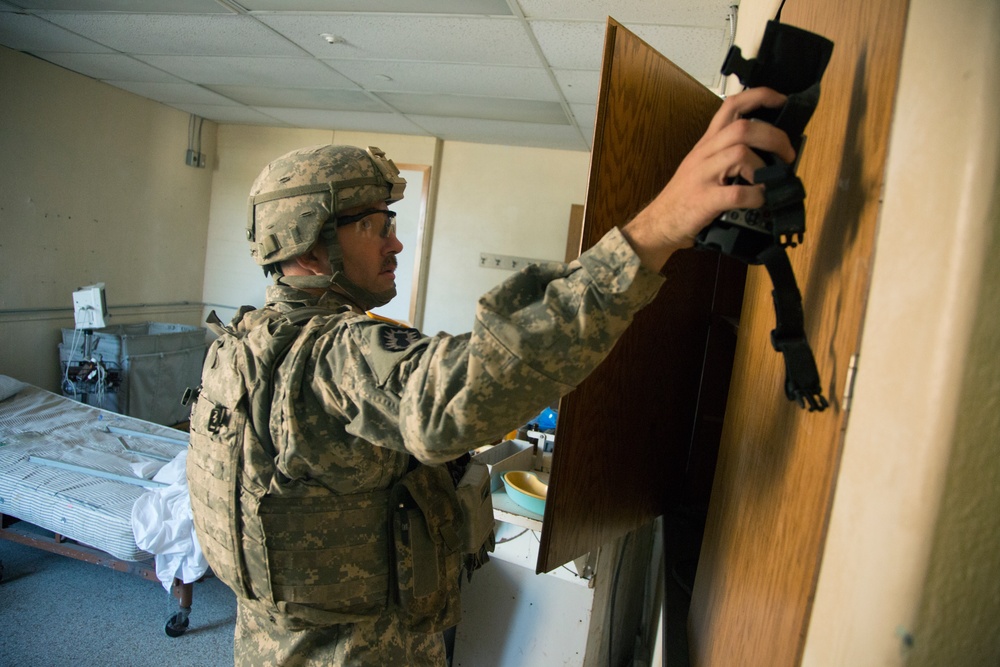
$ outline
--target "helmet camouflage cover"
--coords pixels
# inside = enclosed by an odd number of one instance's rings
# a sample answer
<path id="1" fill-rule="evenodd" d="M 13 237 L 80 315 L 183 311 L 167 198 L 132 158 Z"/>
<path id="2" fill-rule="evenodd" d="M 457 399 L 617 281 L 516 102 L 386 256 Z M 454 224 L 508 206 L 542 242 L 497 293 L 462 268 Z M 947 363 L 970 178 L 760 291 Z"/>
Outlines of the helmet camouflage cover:
<path id="1" fill-rule="evenodd" d="M 252 256 L 256 263 L 264 267 L 266 274 L 274 271 L 277 264 L 306 252 L 322 235 L 328 247 L 333 277 L 338 278 L 343 268 L 342 253 L 334 233 L 324 233 L 324 225 L 343 211 L 381 202 L 392 203 L 402 199 L 406 183 L 395 164 L 377 147 L 369 147 L 367 151 L 353 146 L 323 145 L 294 150 L 274 160 L 263 169 L 252 185 L 249 198 L 247 234 Z M 294 285 L 295 281 L 286 278 L 285 283 Z M 338 280 L 327 279 L 326 284 Z"/>

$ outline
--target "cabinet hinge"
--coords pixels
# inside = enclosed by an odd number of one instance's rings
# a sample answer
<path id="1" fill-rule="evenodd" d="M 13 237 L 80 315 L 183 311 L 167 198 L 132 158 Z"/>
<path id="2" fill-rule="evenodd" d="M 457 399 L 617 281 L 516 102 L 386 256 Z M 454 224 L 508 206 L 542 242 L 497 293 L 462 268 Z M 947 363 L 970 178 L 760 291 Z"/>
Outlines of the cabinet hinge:
<path id="1" fill-rule="evenodd" d="M 846 412 L 850 410 L 852 398 L 853 398 L 854 385 L 858 362 L 858 354 L 853 354 L 850 359 L 845 385 L 843 400 L 843 411 Z"/>

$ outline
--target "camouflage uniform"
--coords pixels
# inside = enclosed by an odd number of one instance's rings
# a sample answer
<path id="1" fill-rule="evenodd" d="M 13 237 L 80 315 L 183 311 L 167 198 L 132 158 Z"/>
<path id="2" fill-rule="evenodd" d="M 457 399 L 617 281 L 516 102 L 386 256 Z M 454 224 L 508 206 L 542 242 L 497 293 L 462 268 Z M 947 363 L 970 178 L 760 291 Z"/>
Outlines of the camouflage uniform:
<path id="1" fill-rule="evenodd" d="M 578 260 L 566 265 L 555 263 L 531 266 L 480 298 L 472 333 L 456 336 L 441 334 L 427 338 L 417 331 L 376 320 L 358 312 L 332 290 L 319 298 L 285 284 L 268 287 L 266 309 L 249 313 L 238 325 L 243 328 L 263 325 L 269 312 L 316 306 L 330 310 L 329 325 L 316 329 L 315 339 L 294 349 L 281 365 L 274 383 L 270 430 L 284 484 L 320 486 L 339 496 L 388 489 L 405 473 L 411 455 L 428 464 L 449 461 L 529 420 L 545 405 L 573 389 L 606 356 L 635 313 L 655 296 L 663 277 L 646 269 L 616 228 Z M 409 632 L 388 610 L 375 620 L 302 630 L 283 630 L 240 603 L 235 636 L 235 665 L 264 665 L 444 665 L 444 651 L 441 636 Z"/>

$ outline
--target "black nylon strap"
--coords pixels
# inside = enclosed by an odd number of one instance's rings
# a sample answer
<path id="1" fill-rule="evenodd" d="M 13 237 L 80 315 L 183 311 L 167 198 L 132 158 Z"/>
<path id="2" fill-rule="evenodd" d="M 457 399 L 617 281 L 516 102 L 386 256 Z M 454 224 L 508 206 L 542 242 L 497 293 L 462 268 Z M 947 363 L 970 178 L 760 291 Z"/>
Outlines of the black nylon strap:
<path id="1" fill-rule="evenodd" d="M 767 270 L 773 285 L 772 297 L 775 309 L 776 327 L 771 333 L 772 346 L 783 355 L 786 369 L 785 391 L 788 398 L 795 401 L 802 407 L 808 406 L 809 411 L 823 411 L 830 403 L 824 398 L 814 357 L 805 334 L 801 294 L 798 288 L 794 273 L 784 247 L 773 244 L 761 254 L 760 259 Z"/>

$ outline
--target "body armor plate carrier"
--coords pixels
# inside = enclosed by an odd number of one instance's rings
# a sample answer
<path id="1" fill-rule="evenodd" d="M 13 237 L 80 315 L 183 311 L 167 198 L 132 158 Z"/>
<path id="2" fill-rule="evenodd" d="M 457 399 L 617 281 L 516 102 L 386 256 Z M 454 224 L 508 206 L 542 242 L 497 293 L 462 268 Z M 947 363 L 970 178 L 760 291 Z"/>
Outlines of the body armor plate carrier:
<path id="1" fill-rule="evenodd" d="M 393 507 L 399 506 L 399 492 L 391 489 L 352 495 L 336 495 L 321 486 L 284 486 L 274 483 L 276 450 L 270 438 L 269 424 L 274 373 L 289 352 L 315 336 L 299 335 L 303 330 L 330 326 L 338 318 L 316 317 L 318 309 L 299 309 L 244 332 L 222 326 L 213 312 L 208 324 L 221 335 L 208 349 L 201 386 L 194 394 L 187 473 L 197 538 L 214 573 L 237 594 L 242 604 L 288 630 L 355 622 L 376 617 L 395 604 L 405 609 L 413 591 L 401 596 L 398 590 L 410 582 L 398 581 L 399 567 L 417 554 L 400 553 L 399 535 L 393 536 Z M 440 590 L 418 592 L 432 618 L 402 616 L 413 630 L 439 631 L 458 622 L 457 573 L 462 553 L 436 534 L 428 537 L 445 551 L 428 564 L 413 563 L 419 569 L 445 570 L 430 577 Z M 453 486 L 438 501 L 452 508 L 455 499 Z M 456 530 L 430 515 L 423 523 Z M 425 514 L 437 514 L 437 510 L 424 506 Z"/>

